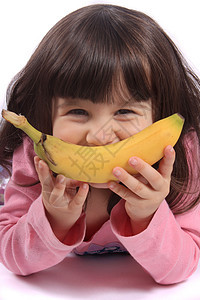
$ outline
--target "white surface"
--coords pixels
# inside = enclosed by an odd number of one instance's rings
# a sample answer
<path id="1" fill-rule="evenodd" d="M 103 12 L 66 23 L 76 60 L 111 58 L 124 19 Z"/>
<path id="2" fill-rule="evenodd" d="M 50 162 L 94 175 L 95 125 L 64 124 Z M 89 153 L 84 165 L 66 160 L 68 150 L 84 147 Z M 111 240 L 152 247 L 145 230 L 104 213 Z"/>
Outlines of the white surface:
<path id="1" fill-rule="evenodd" d="M 187 281 L 178 284 L 165 286 L 156 284 L 153 280 L 130 256 L 120 254 L 118 255 L 112 254 L 105 256 L 82 257 L 76 256 L 71 256 L 67 258 L 62 262 L 56 266 L 44 271 L 25 277 L 17 276 L 13 274 L 0 264 L 0 300 L 19 300 L 23 299 L 34 300 L 51 300 L 86 299 L 99 300 L 97 299 L 111 300 L 126 299 L 143 300 L 150 299 L 155 300 L 159 299 L 166 300 L 200 300 L 200 290 L 199 286 L 200 278 L 200 266 L 197 270 Z"/>

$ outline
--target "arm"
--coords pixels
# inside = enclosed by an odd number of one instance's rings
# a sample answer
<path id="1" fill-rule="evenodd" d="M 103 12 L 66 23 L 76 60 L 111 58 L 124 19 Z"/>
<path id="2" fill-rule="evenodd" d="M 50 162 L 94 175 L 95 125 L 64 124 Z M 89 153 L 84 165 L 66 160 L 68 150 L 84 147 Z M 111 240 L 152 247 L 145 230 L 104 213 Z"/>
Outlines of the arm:
<path id="1" fill-rule="evenodd" d="M 157 282 L 164 284 L 169 284 L 179 282 L 185 280 L 194 272 L 197 267 L 199 259 L 200 239 L 200 207 L 199 205 L 186 213 L 175 216 L 169 208 L 167 202 L 163 200 L 166 196 L 169 188 L 171 170 L 173 161 L 170 162 L 170 155 L 165 155 L 159 167 L 158 174 L 142 161 L 138 159 L 138 170 L 144 176 L 142 181 L 138 182 L 135 177 L 131 188 L 126 189 L 130 184 L 124 182 L 125 186 L 122 190 L 118 186 L 118 194 L 124 194 L 124 200 L 118 206 L 114 208 L 111 219 L 114 232 L 133 257 L 148 271 Z M 191 189 L 194 193 L 188 194 L 182 201 L 190 202 L 198 194 L 199 180 L 198 172 L 199 153 L 198 142 L 193 135 L 186 143 L 193 180 L 190 184 Z M 125 177 L 131 179 L 122 170 L 122 177 L 124 173 Z M 191 163 L 195 157 L 195 163 Z M 120 218 L 121 223 L 117 222 Z M 135 186 L 137 188 L 134 192 Z"/>
<path id="2" fill-rule="evenodd" d="M 85 218 L 83 213 L 77 220 L 73 226 L 72 225 L 62 242 L 56 237 L 46 216 L 46 212 L 43 203 L 41 193 L 41 183 L 28 187 L 22 186 L 25 182 L 29 185 L 38 180 L 38 178 L 33 163 L 33 159 L 34 153 L 32 149 L 32 145 L 27 138 L 22 147 L 18 148 L 15 153 L 13 159 L 13 172 L 12 177 L 6 188 L 5 197 L 5 205 L 1 208 L 0 219 L 0 259 L 3 264 L 14 273 L 25 275 L 39 271 L 50 267 L 58 263 L 65 258 L 68 253 L 72 251 L 75 247 L 81 243 L 84 237 L 85 229 Z"/>
<path id="3" fill-rule="evenodd" d="M 129 216 L 127 214 L 125 208 L 125 201 L 121 200 L 119 204 L 113 209 L 111 216 L 112 230 L 120 241 L 129 252 L 134 259 L 153 277 L 155 281 L 161 284 L 170 284 L 180 282 L 188 278 L 196 269 L 198 265 L 200 249 L 200 206 L 197 207 L 189 212 L 176 217 L 172 213 L 168 206 L 167 202 L 164 200 L 154 215 L 147 228 L 138 234 L 133 235 Z M 120 218 L 120 225 L 118 221 Z"/>

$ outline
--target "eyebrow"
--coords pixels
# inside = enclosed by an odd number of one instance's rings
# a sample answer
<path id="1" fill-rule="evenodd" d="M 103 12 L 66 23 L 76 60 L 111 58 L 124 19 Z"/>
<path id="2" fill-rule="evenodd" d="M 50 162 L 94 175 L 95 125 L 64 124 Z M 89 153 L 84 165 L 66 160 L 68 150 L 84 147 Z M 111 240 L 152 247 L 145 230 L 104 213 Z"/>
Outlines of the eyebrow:
<path id="1" fill-rule="evenodd" d="M 144 108 L 148 107 L 151 102 L 151 99 L 145 100 L 137 101 L 133 98 L 128 99 L 130 100 L 123 102 L 125 103 L 121 103 L 123 107 L 124 104 L 124 106 L 128 105 L 126 106 L 131 105 L 129 106 L 135 105 L 137 107 Z"/>
<path id="2" fill-rule="evenodd" d="M 145 108 L 150 105 L 149 104 L 150 99 L 148 100 L 141 101 L 137 101 L 133 98 L 131 98 L 126 101 L 118 101 L 115 103 L 108 103 L 106 104 L 120 105 L 122 106 L 135 105 L 141 108 Z M 81 104 L 83 100 L 78 98 L 62 98 L 63 102 L 61 104 L 57 104 L 57 108 L 58 108 L 66 106 L 74 106 L 79 105 Z M 84 99 L 85 102 L 89 101 L 91 100 Z M 95 104 L 94 101 L 93 103 Z"/>

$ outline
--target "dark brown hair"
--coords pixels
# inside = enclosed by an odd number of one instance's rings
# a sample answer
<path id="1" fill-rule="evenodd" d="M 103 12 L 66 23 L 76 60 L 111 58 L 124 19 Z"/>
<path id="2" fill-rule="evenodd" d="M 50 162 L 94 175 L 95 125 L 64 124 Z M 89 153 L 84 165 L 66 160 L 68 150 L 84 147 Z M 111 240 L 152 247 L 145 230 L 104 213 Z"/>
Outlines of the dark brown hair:
<path id="1" fill-rule="evenodd" d="M 7 97 L 7 105 L 9 110 L 25 115 L 31 124 L 41 131 L 47 133 L 52 134 L 52 99 L 59 97 L 66 97 L 88 99 L 94 102 L 107 101 L 113 101 L 113 91 L 117 92 L 121 76 L 130 96 L 137 101 L 143 101 L 151 98 L 153 105 L 154 121 L 178 112 L 185 118 L 185 125 L 181 136 L 175 147 L 176 157 L 171 184 L 171 189 L 167 199 L 170 208 L 176 213 L 184 212 L 194 206 L 200 200 L 197 192 L 189 203 L 184 195 L 192 193 L 189 184 L 189 179 L 197 182 L 199 176 L 194 178 L 189 169 L 189 162 L 187 158 L 187 150 L 184 142 L 186 135 L 192 130 L 196 133 L 199 148 L 200 132 L 200 87 L 199 79 L 190 68 L 175 45 L 158 24 L 144 13 L 112 5 L 103 5 L 99 4 L 84 7 L 66 16 L 53 27 L 45 36 L 22 71 L 16 76 L 8 88 Z M 23 133 L 8 123 L 2 122 L 0 136 L 0 162 L 3 166 L 7 166 L 15 148 L 23 142 Z M 200 168 L 198 164 L 197 168 L 198 172 Z"/>

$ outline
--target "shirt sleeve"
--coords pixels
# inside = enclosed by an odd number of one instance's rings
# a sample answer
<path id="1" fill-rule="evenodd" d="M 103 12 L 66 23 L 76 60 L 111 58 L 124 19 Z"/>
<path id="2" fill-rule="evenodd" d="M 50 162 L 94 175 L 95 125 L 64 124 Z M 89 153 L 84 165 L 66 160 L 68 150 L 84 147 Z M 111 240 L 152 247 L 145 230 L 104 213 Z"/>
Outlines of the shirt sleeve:
<path id="1" fill-rule="evenodd" d="M 167 202 L 164 200 L 155 214 L 148 227 L 142 232 L 133 236 L 131 233 L 131 227 L 130 220 L 125 210 L 124 200 L 121 200 L 119 204 L 112 210 L 111 218 L 112 230 L 120 241 L 136 261 L 154 278 L 156 282 L 163 284 L 170 284 L 180 282 L 186 279 L 196 270 L 199 259 L 200 235 L 200 205 L 187 213 L 181 215 L 176 218 L 172 213 L 168 206 Z"/>
<path id="2" fill-rule="evenodd" d="M 34 153 L 32 145 L 30 141 L 26 139 L 23 145 L 14 153 L 13 160 L 13 171 L 12 176 L 6 188 L 5 195 L 5 205 L 1 208 L 0 219 L 0 261 L 11 271 L 17 274 L 26 275 L 48 268 L 60 262 L 78 245 L 82 242 L 85 234 L 85 216 L 83 213 L 68 233 L 63 243 L 56 238 L 46 217 L 41 195 L 41 187 L 39 183 L 37 184 L 38 178 L 33 163 L 33 159 Z"/>
<path id="3" fill-rule="evenodd" d="M 130 220 L 125 209 L 125 201 L 121 200 L 113 210 L 111 216 L 111 222 L 113 231 L 124 246 L 138 263 L 154 278 L 156 282 L 163 284 L 170 284 L 180 282 L 187 279 L 196 269 L 199 261 L 200 247 L 200 203 L 185 213 L 174 215 L 165 200 L 163 201 L 153 217 L 148 227 L 142 232 L 136 235 L 132 235 Z M 190 177 L 188 186 L 190 189 L 189 193 L 185 193 L 181 200 L 184 205 L 188 204 L 198 196 L 200 183 L 199 170 L 199 143 L 196 135 L 193 131 L 185 140 L 185 144 L 190 173 Z"/>

